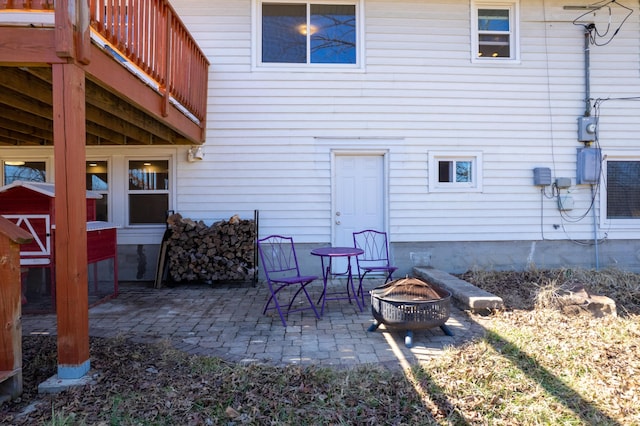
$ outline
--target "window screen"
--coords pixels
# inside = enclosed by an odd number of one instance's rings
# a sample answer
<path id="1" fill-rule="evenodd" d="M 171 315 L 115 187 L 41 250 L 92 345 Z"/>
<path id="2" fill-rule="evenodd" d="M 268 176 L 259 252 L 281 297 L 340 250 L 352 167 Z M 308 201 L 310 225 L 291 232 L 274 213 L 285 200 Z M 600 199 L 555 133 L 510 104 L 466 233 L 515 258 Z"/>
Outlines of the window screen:
<path id="1" fill-rule="evenodd" d="M 607 218 L 612 219 L 623 219 L 640 218 L 640 161 L 607 161 Z"/>

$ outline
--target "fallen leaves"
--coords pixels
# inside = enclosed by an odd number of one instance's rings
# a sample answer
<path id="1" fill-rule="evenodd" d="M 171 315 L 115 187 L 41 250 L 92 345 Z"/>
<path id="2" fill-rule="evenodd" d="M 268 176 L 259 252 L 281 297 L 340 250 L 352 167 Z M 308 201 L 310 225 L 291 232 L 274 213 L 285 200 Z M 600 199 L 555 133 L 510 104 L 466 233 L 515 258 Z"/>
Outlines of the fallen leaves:
<path id="1" fill-rule="evenodd" d="M 109 339 L 91 338 L 92 384 L 53 395 L 37 395 L 37 385 L 56 373 L 56 339 L 51 336 L 24 337 L 24 393 L 21 398 L 0 407 L 0 423 L 11 425 L 56 424 L 169 424 L 192 425 L 379 424 L 467 424 L 471 425 L 602 424 L 640 424 L 640 299 L 637 295 L 634 275 L 615 273 L 612 278 L 600 273 L 590 281 L 581 272 L 564 270 L 520 273 L 483 273 L 484 282 L 478 285 L 502 297 L 507 304 L 507 310 L 477 320 L 488 330 L 487 338 L 446 350 L 443 355 L 408 371 L 388 371 L 371 365 L 349 370 L 297 366 L 279 367 L 255 364 L 237 364 L 216 358 L 190 356 L 173 349 L 169 344 L 142 345 L 123 338 Z M 587 315 L 567 317 L 557 310 L 535 308 L 536 293 L 551 279 L 557 286 L 563 280 L 577 278 L 585 282 L 600 282 L 602 292 L 625 306 L 619 317 L 593 318 Z M 616 294 L 616 283 L 620 283 L 621 295 Z"/>

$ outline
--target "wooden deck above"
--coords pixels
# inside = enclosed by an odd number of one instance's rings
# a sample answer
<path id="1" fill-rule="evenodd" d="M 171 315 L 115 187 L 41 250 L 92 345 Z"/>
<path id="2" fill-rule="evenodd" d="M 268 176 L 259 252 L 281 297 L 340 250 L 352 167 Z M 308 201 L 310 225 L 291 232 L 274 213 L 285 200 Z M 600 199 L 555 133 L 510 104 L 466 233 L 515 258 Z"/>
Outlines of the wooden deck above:
<path id="1" fill-rule="evenodd" d="M 204 142 L 206 122 L 207 81 L 209 63 L 169 4 L 162 0 L 135 2 L 123 0 L 90 0 L 89 7 L 91 41 L 80 61 L 86 73 L 86 145 L 107 145 L 200 144 Z M 45 0 L 18 1 L 0 0 L 0 146 L 53 145 L 52 64 L 69 62 L 69 58 L 61 51 L 54 18 L 53 1 Z"/>

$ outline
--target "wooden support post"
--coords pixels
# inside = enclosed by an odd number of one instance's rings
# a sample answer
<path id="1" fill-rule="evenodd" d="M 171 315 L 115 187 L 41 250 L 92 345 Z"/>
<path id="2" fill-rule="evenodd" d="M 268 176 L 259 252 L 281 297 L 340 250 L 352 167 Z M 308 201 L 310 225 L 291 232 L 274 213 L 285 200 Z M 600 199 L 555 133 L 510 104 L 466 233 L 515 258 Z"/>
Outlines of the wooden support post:
<path id="1" fill-rule="evenodd" d="M 54 150 L 55 176 L 55 201 L 56 303 L 58 330 L 58 379 L 76 379 L 85 375 L 90 368 L 89 353 L 88 291 L 86 213 L 85 94 L 85 71 L 76 64 L 53 64 L 52 68 L 53 84 Z"/>
<path id="2" fill-rule="evenodd" d="M 21 321 L 21 288 L 20 265 L 20 253 L 19 244 L 26 243 L 32 241 L 32 235 L 17 226 L 0 215 L 0 351 L 0 402 L 6 399 L 12 399 L 22 394 L 23 385 L 22 376 L 22 344 Z"/>

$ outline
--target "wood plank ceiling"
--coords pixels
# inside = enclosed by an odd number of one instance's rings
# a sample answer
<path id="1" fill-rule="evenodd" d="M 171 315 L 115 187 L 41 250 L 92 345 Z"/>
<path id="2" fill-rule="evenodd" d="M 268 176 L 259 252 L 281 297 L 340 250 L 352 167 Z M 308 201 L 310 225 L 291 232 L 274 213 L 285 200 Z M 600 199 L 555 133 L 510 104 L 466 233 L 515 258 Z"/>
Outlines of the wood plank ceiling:
<path id="1" fill-rule="evenodd" d="M 50 67 L 11 67 L 0 67 L 0 146 L 53 146 L 52 85 L 52 73 Z M 194 143 L 161 121 L 91 79 L 87 73 L 86 86 L 86 145 L 185 145 Z"/>

